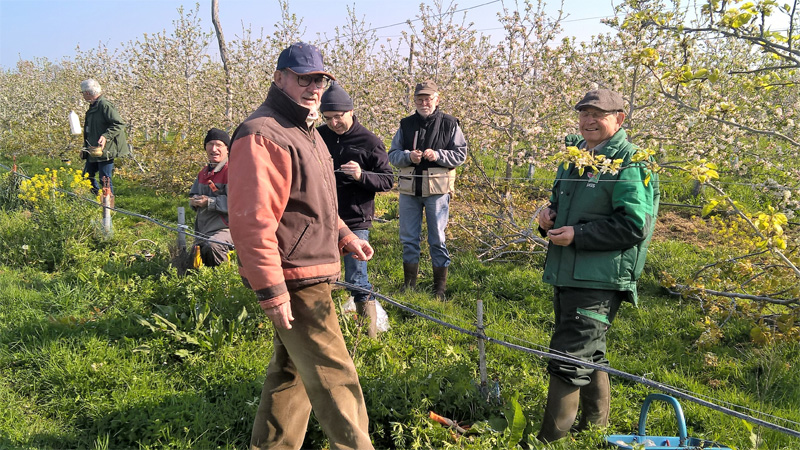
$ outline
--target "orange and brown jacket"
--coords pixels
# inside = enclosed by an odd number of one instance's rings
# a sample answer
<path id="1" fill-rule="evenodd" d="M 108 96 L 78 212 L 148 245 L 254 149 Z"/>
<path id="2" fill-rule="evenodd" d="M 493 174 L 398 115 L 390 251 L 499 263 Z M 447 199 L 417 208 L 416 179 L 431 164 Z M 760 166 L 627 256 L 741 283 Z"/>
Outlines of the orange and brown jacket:
<path id="1" fill-rule="evenodd" d="M 254 290 L 262 308 L 267 309 L 289 301 L 289 291 L 300 287 L 339 279 L 341 249 L 356 237 L 338 217 L 336 187 L 331 156 L 316 129 L 305 122 L 310 110 L 299 105 L 273 83 L 263 104 L 237 128 L 233 135 L 229 161 L 229 211 L 230 229 L 240 263 L 239 271 L 246 285 Z"/>

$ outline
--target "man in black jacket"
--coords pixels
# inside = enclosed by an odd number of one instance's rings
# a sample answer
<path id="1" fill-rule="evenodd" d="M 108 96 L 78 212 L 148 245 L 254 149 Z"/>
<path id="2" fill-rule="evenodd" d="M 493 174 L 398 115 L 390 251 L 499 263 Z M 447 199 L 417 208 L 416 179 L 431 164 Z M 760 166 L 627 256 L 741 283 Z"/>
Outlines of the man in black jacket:
<path id="1" fill-rule="evenodd" d="M 376 193 L 390 190 L 393 185 L 393 176 L 384 144 L 377 136 L 359 123 L 354 113 L 353 101 L 346 91 L 334 81 L 326 92 L 322 95 L 320 109 L 326 124 L 317 128 L 328 148 L 333 159 L 337 188 L 339 216 L 359 238 L 368 241 L 375 210 L 374 199 Z M 376 321 L 377 317 L 376 302 L 368 293 L 353 289 L 351 291 L 359 316 L 368 318 L 368 335 L 373 338 L 377 337 Z M 344 261 L 346 282 L 368 290 L 373 289 L 367 277 L 367 261 L 361 261 L 346 255 Z"/>

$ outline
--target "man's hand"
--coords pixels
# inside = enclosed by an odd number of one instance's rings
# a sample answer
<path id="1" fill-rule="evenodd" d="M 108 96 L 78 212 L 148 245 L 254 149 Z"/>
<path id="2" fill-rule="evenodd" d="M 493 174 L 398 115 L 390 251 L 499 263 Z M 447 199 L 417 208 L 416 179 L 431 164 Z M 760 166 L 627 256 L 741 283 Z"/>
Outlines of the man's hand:
<path id="1" fill-rule="evenodd" d="M 375 252 L 367 240 L 357 239 L 350 242 L 342 248 L 343 250 L 351 254 L 350 256 L 358 260 L 363 261 L 367 261 L 371 259 Z"/>
<path id="2" fill-rule="evenodd" d="M 291 304 L 287 300 L 287 302 L 265 310 L 266 315 L 270 318 L 274 326 L 277 328 L 292 329 L 291 323 L 294 319 L 292 313 Z"/>
<path id="3" fill-rule="evenodd" d="M 413 164 L 417 164 L 421 161 L 423 156 L 423 152 L 420 150 L 410 150 L 409 156 Z"/>
<path id="4" fill-rule="evenodd" d="M 539 211 L 538 222 L 539 220 L 539 227 L 545 231 L 549 231 L 554 226 L 554 222 L 557 215 L 555 211 L 548 207 L 546 207 Z"/>
<path id="5" fill-rule="evenodd" d="M 190 199 L 190 206 L 197 208 L 206 207 L 208 204 L 208 197 L 204 195 L 198 195 L 200 196 L 195 196 Z"/>
<path id="6" fill-rule="evenodd" d="M 357 162 L 353 161 L 349 161 L 340 167 L 343 173 L 347 174 L 359 182 L 360 178 L 361 180 L 362 170 L 360 166 Z"/>
<path id="7" fill-rule="evenodd" d="M 430 149 L 427 149 L 423 152 L 422 157 L 429 161 L 433 162 L 437 160 L 438 158 L 438 153 L 432 149 L 428 148 Z"/>
<path id="8" fill-rule="evenodd" d="M 106 140 L 105 136 L 102 136 L 102 134 L 98 140 L 98 145 L 101 149 L 104 148 L 105 144 L 106 144 Z"/>
<path id="9" fill-rule="evenodd" d="M 549 230 L 547 234 L 550 239 L 551 243 L 560 246 L 569 246 L 574 240 L 574 230 L 573 226 L 566 226 L 555 229 Z"/>

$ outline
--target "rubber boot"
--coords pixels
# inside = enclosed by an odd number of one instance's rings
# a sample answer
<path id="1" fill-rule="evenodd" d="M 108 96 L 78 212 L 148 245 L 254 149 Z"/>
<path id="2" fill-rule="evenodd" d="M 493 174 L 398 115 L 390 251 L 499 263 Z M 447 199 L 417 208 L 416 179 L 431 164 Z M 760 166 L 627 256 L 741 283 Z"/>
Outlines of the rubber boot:
<path id="1" fill-rule="evenodd" d="M 586 429 L 591 424 L 603 428 L 608 426 L 610 407 L 610 383 L 608 373 L 596 370 L 590 375 L 591 380 L 589 385 L 580 388 L 580 396 L 581 418 L 575 431 L 581 431 Z"/>
<path id="2" fill-rule="evenodd" d="M 360 320 L 366 325 L 368 338 L 377 339 L 377 317 L 376 300 L 368 300 L 368 301 L 356 303 L 356 310 Z"/>
<path id="3" fill-rule="evenodd" d="M 447 279 L 448 267 L 433 267 L 434 287 L 434 292 L 437 299 L 442 301 L 446 300 L 445 296 L 446 286 Z"/>
<path id="4" fill-rule="evenodd" d="M 550 378 L 547 402 L 541 429 L 536 438 L 540 441 L 546 443 L 554 442 L 566 436 L 574 423 L 578 409 L 580 394 L 580 388 L 567 383 L 555 376 L 550 375 Z"/>
<path id="5" fill-rule="evenodd" d="M 416 287 L 418 272 L 419 264 L 409 263 L 403 263 L 404 278 L 404 282 L 401 288 L 401 292 L 414 289 Z"/>

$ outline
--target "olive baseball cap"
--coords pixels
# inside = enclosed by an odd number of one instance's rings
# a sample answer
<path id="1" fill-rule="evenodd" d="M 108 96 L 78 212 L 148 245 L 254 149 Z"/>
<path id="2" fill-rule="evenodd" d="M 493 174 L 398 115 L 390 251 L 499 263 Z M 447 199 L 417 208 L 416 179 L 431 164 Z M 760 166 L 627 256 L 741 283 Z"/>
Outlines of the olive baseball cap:
<path id="1" fill-rule="evenodd" d="M 438 87 L 436 83 L 432 80 L 426 80 L 417 84 L 415 88 L 414 95 L 432 95 L 438 92 Z"/>
<path id="2" fill-rule="evenodd" d="M 575 105 L 575 109 L 579 111 L 586 107 L 594 107 L 607 112 L 620 111 L 624 111 L 624 101 L 620 94 L 614 91 L 606 89 L 600 89 L 587 92 L 583 98 Z"/>

